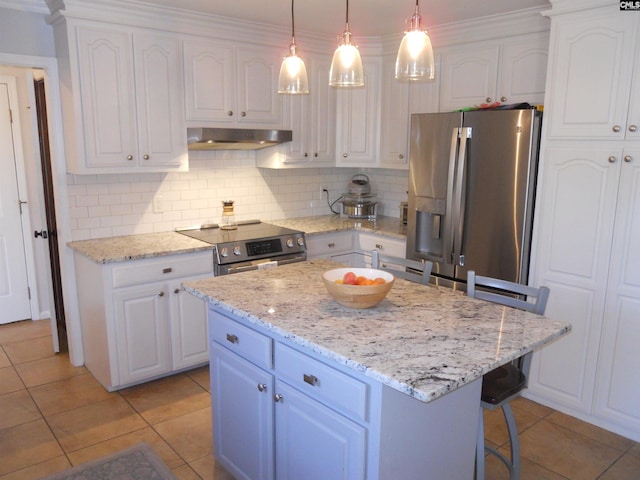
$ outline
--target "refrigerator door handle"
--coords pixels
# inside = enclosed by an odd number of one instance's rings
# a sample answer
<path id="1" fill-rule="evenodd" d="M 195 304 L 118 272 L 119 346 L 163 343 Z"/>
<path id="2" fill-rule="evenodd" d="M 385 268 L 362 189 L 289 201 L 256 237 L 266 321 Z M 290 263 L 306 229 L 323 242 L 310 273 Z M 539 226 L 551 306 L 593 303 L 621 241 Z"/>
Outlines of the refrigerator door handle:
<path id="1" fill-rule="evenodd" d="M 452 129 L 449 162 L 449 168 L 447 182 L 447 187 L 446 210 L 444 218 L 444 225 L 441 225 L 444 235 L 442 247 L 443 259 L 445 263 L 451 264 L 455 263 L 454 252 L 455 213 L 456 209 L 454 202 L 455 197 L 454 192 L 456 169 L 456 160 L 458 155 L 460 132 L 460 128 L 457 127 Z"/>
<path id="2" fill-rule="evenodd" d="M 456 176 L 454 190 L 454 194 L 455 202 L 453 208 L 452 231 L 453 229 L 453 259 L 452 263 L 464 266 L 464 256 L 462 251 L 464 236 L 464 225 L 466 198 L 466 156 L 467 142 L 472 136 L 472 127 L 464 127 L 460 129 L 459 144 L 456 168 Z"/>

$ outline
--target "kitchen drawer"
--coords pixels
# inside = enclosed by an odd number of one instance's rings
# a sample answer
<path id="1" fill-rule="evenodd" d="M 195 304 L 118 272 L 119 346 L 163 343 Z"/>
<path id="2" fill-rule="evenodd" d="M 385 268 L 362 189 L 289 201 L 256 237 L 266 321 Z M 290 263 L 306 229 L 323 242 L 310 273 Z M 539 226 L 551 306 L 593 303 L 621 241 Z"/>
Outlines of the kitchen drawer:
<path id="1" fill-rule="evenodd" d="M 309 235 L 306 238 L 308 254 L 313 257 L 317 256 L 333 254 L 335 252 L 350 252 L 354 250 L 354 234 L 350 231 L 346 231 L 329 234 Z"/>
<path id="2" fill-rule="evenodd" d="M 221 314 L 214 311 L 210 310 L 210 322 L 209 326 L 210 336 L 212 340 L 222 345 L 246 359 L 259 366 L 268 369 L 272 369 L 272 339 Z"/>
<path id="3" fill-rule="evenodd" d="M 351 418 L 362 421 L 366 421 L 367 413 L 367 384 L 360 381 L 323 363 L 280 343 L 275 343 L 275 369 L 278 376 L 293 386 L 325 404 L 341 411 Z"/>
<path id="4" fill-rule="evenodd" d="M 370 254 L 372 250 L 376 249 L 388 255 L 404 258 L 405 257 L 406 241 L 383 236 L 381 235 L 374 235 L 363 233 L 359 233 L 359 250 L 366 254 Z"/>
<path id="5" fill-rule="evenodd" d="M 124 262 L 112 268 L 112 280 L 114 288 L 132 285 L 161 281 L 165 280 L 196 275 L 213 274 L 213 251 L 206 251 L 189 254 L 181 254 Z"/>

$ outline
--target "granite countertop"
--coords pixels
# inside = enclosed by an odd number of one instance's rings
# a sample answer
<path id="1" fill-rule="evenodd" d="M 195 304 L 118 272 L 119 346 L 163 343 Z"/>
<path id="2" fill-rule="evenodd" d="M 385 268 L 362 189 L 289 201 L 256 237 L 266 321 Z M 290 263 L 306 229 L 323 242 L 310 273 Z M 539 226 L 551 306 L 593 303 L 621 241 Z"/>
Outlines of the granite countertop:
<path id="1" fill-rule="evenodd" d="M 311 260 L 281 267 L 210 278 L 184 283 L 187 291 L 274 334 L 364 374 L 421 401 L 429 402 L 478 378 L 485 373 L 565 334 L 571 329 L 569 324 L 472 298 L 448 288 L 422 285 L 398 279 L 387 297 L 372 309 L 350 309 L 337 304 L 327 293 L 321 278 L 322 272 L 341 265 L 325 260 Z"/>
<path id="2" fill-rule="evenodd" d="M 107 263 L 127 261 L 168 255 L 193 252 L 213 249 L 212 245 L 186 236 L 176 232 L 161 232 L 157 233 L 141 234 L 75 241 L 71 242 L 67 245 L 75 251 L 84 255 L 97 263 Z M 398 238 L 406 239 L 406 227 L 400 220 L 393 217 L 380 217 L 375 221 L 344 218 L 337 215 L 318 216 L 276 220 L 267 222 L 279 226 L 304 231 L 307 236 L 317 234 L 354 229 L 376 233 Z"/>
<path id="3" fill-rule="evenodd" d="M 376 221 L 372 221 L 364 219 L 355 219 L 339 216 L 341 215 L 323 215 L 321 216 L 316 216 L 274 220 L 268 222 L 283 227 L 304 231 L 306 236 L 309 236 L 347 230 L 355 230 L 369 232 L 397 238 L 406 239 L 406 227 L 398 217 L 378 216 Z"/>
<path id="4" fill-rule="evenodd" d="M 212 250 L 212 245 L 175 232 L 151 233 L 76 241 L 68 243 L 69 247 L 98 263 L 107 263 L 127 261 L 173 254 Z"/>

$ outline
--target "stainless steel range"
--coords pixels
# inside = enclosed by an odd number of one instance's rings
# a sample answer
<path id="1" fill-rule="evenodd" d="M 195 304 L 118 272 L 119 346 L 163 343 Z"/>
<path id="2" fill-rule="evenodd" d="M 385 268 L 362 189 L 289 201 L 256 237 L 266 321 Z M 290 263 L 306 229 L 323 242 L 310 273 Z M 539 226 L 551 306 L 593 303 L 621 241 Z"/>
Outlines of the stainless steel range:
<path id="1" fill-rule="evenodd" d="M 216 224 L 193 228 L 176 229 L 177 232 L 202 241 L 214 245 L 214 272 L 216 276 L 236 273 L 298 262 L 306 260 L 306 246 L 304 232 L 281 227 L 256 220 L 238 222 L 237 230 L 221 230 Z"/>

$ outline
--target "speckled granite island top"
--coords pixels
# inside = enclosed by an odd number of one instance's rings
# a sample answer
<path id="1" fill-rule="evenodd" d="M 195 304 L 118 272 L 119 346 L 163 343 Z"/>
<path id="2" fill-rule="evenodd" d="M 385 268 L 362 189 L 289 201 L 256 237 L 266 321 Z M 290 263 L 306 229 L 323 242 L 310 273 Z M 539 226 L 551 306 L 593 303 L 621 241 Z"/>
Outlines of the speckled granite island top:
<path id="1" fill-rule="evenodd" d="M 338 215 L 320 215 L 322 216 L 301 217 L 295 218 L 274 220 L 269 222 L 282 227 L 304 231 L 306 236 L 348 230 L 356 230 L 379 234 L 402 239 L 406 238 L 406 227 L 398 217 L 378 216 L 375 221 L 349 218 Z"/>
<path id="2" fill-rule="evenodd" d="M 275 268 L 219 277 L 213 277 L 186 283 L 185 288 L 190 292 L 235 315 L 327 358 L 349 367 L 419 400 L 429 402 L 476 379 L 496 367 L 540 347 L 569 332 L 570 324 L 475 299 L 443 287 L 425 286 L 398 279 L 387 297 L 374 308 L 361 310 L 342 307 L 328 295 L 321 279 L 322 271 L 343 266 L 324 260 L 312 260 Z"/>
<path id="3" fill-rule="evenodd" d="M 213 246 L 206 243 L 175 232 L 152 233 L 76 241 L 68 243 L 69 247 L 98 263 L 106 263 L 119 262 L 179 253 L 186 253 L 207 250 L 212 250 Z"/>

